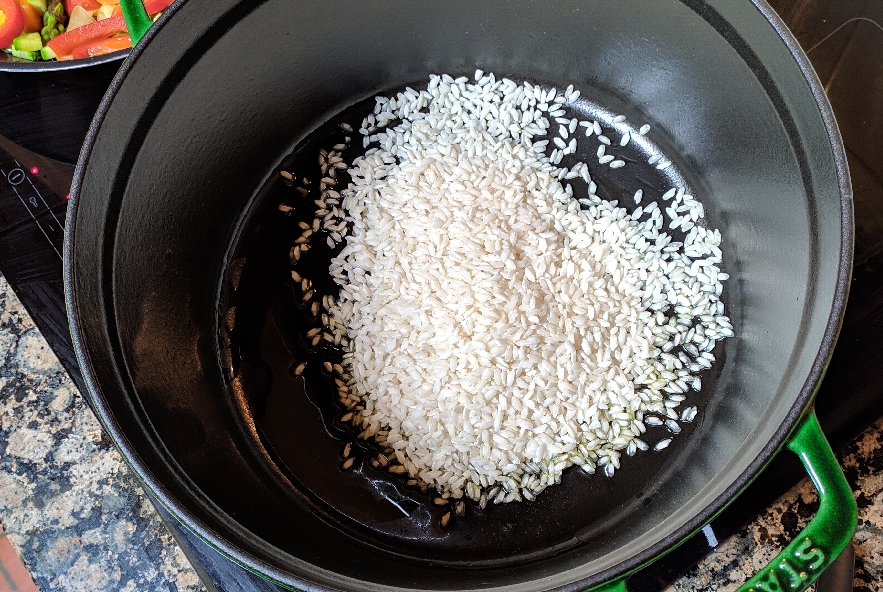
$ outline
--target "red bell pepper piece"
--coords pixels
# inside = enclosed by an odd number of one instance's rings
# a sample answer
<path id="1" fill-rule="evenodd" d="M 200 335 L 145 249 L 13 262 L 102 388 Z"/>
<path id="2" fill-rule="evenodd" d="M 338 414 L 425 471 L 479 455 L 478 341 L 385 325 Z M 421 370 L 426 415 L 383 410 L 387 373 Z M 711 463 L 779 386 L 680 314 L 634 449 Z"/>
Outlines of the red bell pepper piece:
<path id="1" fill-rule="evenodd" d="M 96 40 L 102 40 L 119 33 L 127 33 L 124 17 L 112 17 L 85 25 L 58 35 L 47 43 L 48 47 L 60 58 L 69 54 L 77 47 Z"/>
<path id="2" fill-rule="evenodd" d="M 153 15 L 166 9 L 175 0 L 144 0 L 145 9 L 148 15 Z"/>
<path id="3" fill-rule="evenodd" d="M 0 48 L 5 48 L 11 46 L 13 40 L 21 34 L 24 28 L 25 22 L 24 16 L 21 11 L 15 0 L 0 0 Z"/>
<path id="4" fill-rule="evenodd" d="M 63 33 L 50 40 L 47 45 L 56 55 L 60 59 L 64 59 L 76 50 L 81 48 L 80 53 L 91 51 L 101 51 L 101 41 L 108 41 L 108 38 L 120 33 L 127 33 L 126 23 L 122 16 L 112 16 L 112 17 L 94 22 Z M 144 5 L 147 12 L 151 15 L 166 9 L 174 0 L 145 0 Z M 131 41 L 129 37 L 128 45 L 120 46 L 123 42 L 119 40 L 105 44 L 104 53 L 121 49 L 131 46 Z M 81 3 L 87 0 L 71 0 L 75 6 L 77 2 Z M 0 0 L 0 2 L 7 2 L 12 0 Z M 79 56 L 71 56 L 75 58 Z"/>
<path id="5" fill-rule="evenodd" d="M 37 32 L 41 30 L 43 26 L 42 19 L 42 14 L 27 0 L 18 0 L 18 5 L 24 18 L 24 24 L 23 33 Z"/>
<path id="6" fill-rule="evenodd" d="M 97 0 L 62 0 L 68 16 L 75 6 L 81 6 L 90 13 L 99 9 L 103 5 Z M 150 15 L 160 12 L 169 6 L 174 0 L 145 0 L 144 4 L 147 13 Z M 115 11 L 119 8 L 117 4 Z M 120 10 L 119 14 L 122 14 Z"/>
<path id="7" fill-rule="evenodd" d="M 72 50 L 71 54 L 74 59 L 79 59 L 97 56 L 132 47 L 131 38 L 128 34 L 111 37 L 107 39 L 101 39 L 89 42 L 77 47 Z"/>
<path id="8" fill-rule="evenodd" d="M 70 15 L 76 6 L 82 6 L 82 8 L 91 13 L 98 9 L 103 5 L 97 0 L 63 0 L 64 7 L 67 14 Z"/>

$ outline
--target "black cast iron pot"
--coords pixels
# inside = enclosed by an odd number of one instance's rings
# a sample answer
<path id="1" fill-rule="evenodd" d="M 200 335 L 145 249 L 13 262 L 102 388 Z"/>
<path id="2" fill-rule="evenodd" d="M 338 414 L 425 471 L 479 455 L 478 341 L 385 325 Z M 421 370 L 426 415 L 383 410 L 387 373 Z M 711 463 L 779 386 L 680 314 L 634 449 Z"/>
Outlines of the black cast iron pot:
<path id="1" fill-rule="evenodd" d="M 101 421 L 137 474 L 179 520 L 227 556 L 274 581 L 302 590 L 579 590 L 595 586 L 623 589 L 629 573 L 664 553 L 710 520 L 786 445 L 800 454 L 822 496 L 819 516 L 745 589 L 803 589 L 841 551 L 855 527 L 855 503 L 811 412 L 812 395 L 829 359 L 845 303 L 852 253 L 852 202 L 843 148 L 829 105 L 808 62 L 782 23 L 762 1 L 657 0 L 644 2 L 598 0 L 405 2 L 188 0 L 169 11 L 126 61 L 95 118 L 76 172 L 67 228 L 65 272 L 69 315 L 79 360 Z M 284 371 L 299 321 L 286 305 L 287 250 L 264 211 L 273 198 L 279 167 L 310 132 L 359 101 L 389 89 L 426 80 L 429 73 L 469 73 L 476 69 L 582 89 L 583 94 L 634 121 L 648 121 L 685 182 L 705 203 L 710 223 L 721 229 L 728 282 L 726 298 L 737 336 L 724 342 L 714 380 L 707 380 L 700 417 L 668 450 L 629 457 L 613 479 L 571 472 L 534 502 L 474 510 L 451 530 L 441 530 L 411 494 L 363 466 L 351 474 L 338 471 L 338 450 L 346 434 L 324 420 L 321 379 L 299 382 Z M 612 197 L 624 184 L 604 187 Z"/>

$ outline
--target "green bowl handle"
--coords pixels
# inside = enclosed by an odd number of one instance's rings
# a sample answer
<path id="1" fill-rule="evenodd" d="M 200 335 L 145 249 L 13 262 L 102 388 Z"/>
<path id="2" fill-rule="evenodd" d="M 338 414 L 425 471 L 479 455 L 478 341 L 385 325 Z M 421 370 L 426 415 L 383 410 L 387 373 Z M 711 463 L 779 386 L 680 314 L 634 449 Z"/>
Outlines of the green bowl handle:
<path id="1" fill-rule="evenodd" d="M 137 44 L 151 26 L 152 22 L 144 7 L 142 0 L 120 0 L 121 8 L 133 45 Z"/>
<path id="2" fill-rule="evenodd" d="M 819 494 L 820 506 L 817 513 L 801 533 L 776 556 L 773 561 L 739 588 L 737 592 L 801 592 L 807 589 L 841 553 L 851 541 L 857 524 L 857 506 L 850 487 L 820 427 L 814 410 L 810 410 L 790 439 L 787 448 L 798 455 Z M 628 592 L 627 583 L 628 575 L 593 588 L 589 592 Z"/>

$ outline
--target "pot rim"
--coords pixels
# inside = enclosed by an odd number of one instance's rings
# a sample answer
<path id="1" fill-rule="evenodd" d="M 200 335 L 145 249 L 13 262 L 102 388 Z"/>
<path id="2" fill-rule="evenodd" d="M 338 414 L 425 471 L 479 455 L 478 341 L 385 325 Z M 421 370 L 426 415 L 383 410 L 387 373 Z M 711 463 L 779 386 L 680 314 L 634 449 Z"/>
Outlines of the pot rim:
<path id="1" fill-rule="evenodd" d="M 759 454 L 723 493 L 666 537 L 612 567 L 553 590 L 562 592 L 586 589 L 633 572 L 660 557 L 699 530 L 746 488 L 785 444 L 799 421 L 809 408 L 829 362 L 840 329 L 847 300 L 852 269 L 854 234 L 852 190 L 845 151 L 833 111 L 820 81 L 808 58 L 789 29 L 765 0 L 749 0 L 773 28 L 799 67 L 819 109 L 829 141 L 838 182 L 841 215 L 840 252 L 833 302 L 819 349 L 806 380 L 780 425 Z M 85 173 L 85 168 L 103 121 L 118 90 L 144 49 L 143 41 L 133 48 L 109 87 L 92 121 L 75 170 L 71 191 L 72 198 L 67 213 L 64 247 L 64 280 L 66 308 L 75 351 L 90 398 L 94 401 L 97 417 L 126 462 L 141 482 L 166 509 L 187 528 L 214 549 L 246 569 L 287 587 L 294 586 L 305 592 L 331 592 L 339 589 L 308 581 L 281 570 L 245 551 L 223 538 L 176 500 L 141 460 L 96 394 L 102 391 L 96 381 L 86 354 L 75 307 L 73 269 L 74 220 L 79 203 L 76 198 Z M 713 8 L 701 0 L 679 0 L 716 28 L 709 18 L 723 19 Z M 182 5 L 182 0 L 176 0 L 142 39 L 149 42 Z M 250 10 L 264 3 L 255 1 Z"/>

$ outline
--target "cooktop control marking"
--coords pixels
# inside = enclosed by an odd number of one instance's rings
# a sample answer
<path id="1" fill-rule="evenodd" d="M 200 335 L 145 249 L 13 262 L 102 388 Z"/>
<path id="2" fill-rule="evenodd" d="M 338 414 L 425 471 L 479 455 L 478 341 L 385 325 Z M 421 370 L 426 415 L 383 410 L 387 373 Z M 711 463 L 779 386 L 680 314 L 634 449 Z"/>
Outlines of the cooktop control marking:
<path id="1" fill-rule="evenodd" d="M 49 212 L 53 219 L 56 223 L 60 229 L 63 229 L 63 224 L 56 216 L 53 210 L 49 206 L 39 191 L 30 178 L 26 176 L 26 179 L 33 189 L 45 207 Z M 36 208 L 37 204 L 32 201 L 33 204 Z M 32 196 L 29 201 L 34 199 Z M 32 170 L 36 170 L 35 166 Z"/>
<path id="2" fill-rule="evenodd" d="M 62 257 L 59 245 L 55 242 L 61 243 L 64 227 L 32 181 L 26 174 L 18 161 L 14 160 L 16 167 L 8 171 L 0 169 L 16 196 L 25 208 L 32 219 L 60 258 Z M 47 211 L 52 220 L 46 220 L 44 215 L 43 223 L 37 217 Z M 19 186 L 26 180 L 25 195 L 19 191 Z M 34 194 L 26 196 L 28 185 Z M 53 240 L 52 235 L 57 235 L 57 240 Z"/>
<path id="3" fill-rule="evenodd" d="M 19 167 L 10 171 L 8 175 L 6 175 L 8 182 L 13 186 L 20 184 L 25 178 L 25 174 Z"/>

